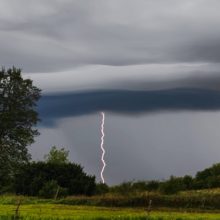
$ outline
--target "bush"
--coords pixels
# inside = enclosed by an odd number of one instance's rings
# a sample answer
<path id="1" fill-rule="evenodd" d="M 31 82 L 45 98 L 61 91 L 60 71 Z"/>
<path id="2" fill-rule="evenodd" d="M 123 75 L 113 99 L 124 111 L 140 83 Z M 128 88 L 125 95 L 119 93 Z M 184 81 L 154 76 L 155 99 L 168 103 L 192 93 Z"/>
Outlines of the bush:
<path id="1" fill-rule="evenodd" d="M 54 198 L 59 188 L 59 184 L 58 186 L 57 181 L 53 180 L 50 181 L 45 183 L 39 192 L 39 196 L 45 198 Z"/>
<path id="2" fill-rule="evenodd" d="M 143 192 L 148 190 L 148 186 L 146 182 L 144 181 L 136 181 L 138 182 L 134 182 L 132 186 L 133 191 L 138 192 Z"/>
<path id="3" fill-rule="evenodd" d="M 133 192 L 133 188 L 132 187 L 133 183 L 131 182 L 123 182 L 125 183 L 120 183 L 122 184 L 118 185 L 111 187 L 111 191 L 112 193 L 116 193 L 122 195 L 128 195 L 126 194 L 131 193 Z"/>
<path id="4" fill-rule="evenodd" d="M 147 184 L 147 190 L 150 191 L 154 191 L 158 190 L 160 186 L 160 182 L 159 181 L 151 180 L 153 181 L 149 181 Z"/>
<path id="5" fill-rule="evenodd" d="M 98 195 L 105 194 L 109 192 L 109 188 L 107 184 L 99 183 L 97 184 L 96 185 L 96 194 Z"/>
<path id="6" fill-rule="evenodd" d="M 160 184 L 160 191 L 165 194 L 174 194 L 182 190 L 186 190 L 184 189 L 186 188 L 183 182 L 183 178 L 171 176 L 170 179 Z"/>
<path id="7" fill-rule="evenodd" d="M 56 180 L 52 180 L 47 182 L 43 185 L 43 186 L 41 190 L 39 191 L 39 195 L 40 197 L 49 199 L 50 198 L 59 198 L 67 196 L 67 189 L 63 188 L 59 186 Z"/>
<path id="8" fill-rule="evenodd" d="M 48 184 L 52 184 L 52 186 L 56 186 L 54 182 L 51 183 L 51 180 L 56 181 L 58 185 L 62 188 L 64 188 L 68 191 L 68 195 L 93 195 L 95 192 L 95 176 L 90 176 L 83 172 L 82 166 L 73 163 L 61 164 L 57 164 L 42 162 L 34 162 L 24 165 L 23 166 L 19 173 L 16 174 L 15 179 L 15 189 L 17 194 L 21 194 L 31 196 L 38 196 L 38 194 L 44 187 L 48 187 Z"/>

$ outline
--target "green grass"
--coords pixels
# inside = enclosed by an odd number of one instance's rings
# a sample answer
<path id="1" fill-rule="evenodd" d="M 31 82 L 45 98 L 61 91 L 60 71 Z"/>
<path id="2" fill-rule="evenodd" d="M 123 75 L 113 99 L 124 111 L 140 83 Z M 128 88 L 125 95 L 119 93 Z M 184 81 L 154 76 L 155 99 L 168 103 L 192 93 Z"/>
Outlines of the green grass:
<path id="1" fill-rule="evenodd" d="M 144 209 L 130 208 L 106 208 L 102 207 L 82 206 L 56 205 L 58 204 L 35 204 L 33 205 L 21 205 L 19 213 L 20 218 L 24 220 L 35 220 L 42 219 L 40 220 L 59 219 L 95 219 L 135 219 L 163 220 L 216 220 L 220 219 L 220 213 L 185 213 L 169 211 L 154 211 L 150 213 L 150 218 L 147 217 L 147 213 Z M 12 219 L 15 212 L 16 206 L 14 205 L 0 205 L 0 219 L 6 220 Z"/>
<path id="2" fill-rule="evenodd" d="M 16 205 L 21 199 L 21 205 L 19 211 L 19 220 L 69 220 L 76 219 L 80 220 L 85 219 L 103 219 L 107 220 L 114 219 L 131 219 L 141 220 L 145 219 L 152 220 L 220 220 L 220 210 L 215 207 L 219 206 L 220 196 L 220 192 L 219 188 L 214 190 L 206 190 L 183 192 L 176 195 L 167 196 L 156 193 L 149 194 L 153 201 L 152 206 L 153 211 L 148 215 L 146 209 L 149 199 L 145 196 L 141 195 L 131 196 L 126 196 L 112 195 L 88 197 L 71 197 L 59 200 L 46 199 L 42 199 L 31 197 L 18 196 L 10 195 L 0 196 L 0 220 L 10 220 L 14 219 Z M 205 202 L 205 206 L 200 209 L 203 199 Z M 186 206 L 189 202 L 191 202 L 191 206 Z M 209 208 L 211 204 L 214 208 Z M 131 208 L 126 208 L 125 206 L 129 207 Z"/>

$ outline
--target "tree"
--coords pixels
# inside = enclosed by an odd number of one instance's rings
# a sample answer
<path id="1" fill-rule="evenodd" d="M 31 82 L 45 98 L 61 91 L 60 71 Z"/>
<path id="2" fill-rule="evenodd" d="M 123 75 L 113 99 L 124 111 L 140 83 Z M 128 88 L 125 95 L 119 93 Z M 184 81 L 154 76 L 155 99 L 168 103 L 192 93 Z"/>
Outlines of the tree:
<path id="1" fill-rule="evenodd" d="M 193 189 L 193 177 L 189 175 L 185 175 L 182 179 L 183 183 L 185 186 L 186 190 L 190 190 Z"/>
<path id="2" fill-rule="evenodd" d="M 147 190 L 150 191 L 154 191 L 158 190 L 160 186 L 160 182 L 156 180 L 150 180 L 152 181 L 148 181 L 147 184 Z"/>
<path id="3" fill-rule="evenodd" d="M 66 150 L 63 148 L 59 149 L 58 150 L 56 146 L 53 146 L 50 151 L 49 154 L 45 155 L 44 157 L 46 161 L 46 162 L 51 163 L 60 164 L 64 164 L 69 162 L 68 157 L 69 153 L 70 152 Z"/>
<path id="4" fill-rule="evenodd" d="M 169 194 L 174 194 L 182 190 L 185 190 L 186 188 L 186 187 L 183 182 L 183 178 L 181 177 L 179 177 L 171 176 L 169 180 L 166 181 L 161 183 L 160 186 L 160 190 L 162 193 Z"/>
<path id="5" fill-rule="evenodd" d="M 195 179 L 195 181 L 194 188 L 199 189 L 206 188 L 210 188 L 219 187 L 220 185 L 220 163 L 217 163 L 210 167 L 205 169 L 202 171 L 197 172 Z"/>
<path id="6" fill-rule="evenodd" d="M 103 183 L 98 183 L 97 185 L 96 183 L 96 188 L 95 192 L 97 195 L 101 195 L 105 194 L 109 192 L 109 188 L 107 184 Z"/>
<path id="7" fill-rule="evenodd" d="M 32 80 L 28 79 L 23 79 L 21 73 L 21 69 L 17 69 L 14 67 L 7 70 L 6 71 L 3 67 L 0 71 L 0 186 L 7 182 L 13 176 L 14 168 L 18 166 L 19 163 L 23 163 L 29 160 L 30 156 L 26 147 L 34 142 L 34 138 L 38 133 L 37 129 L 34 127 L 39 120 L 38 115 L 36 109 L 36 104 L 40 97 L 40 91 L 37 87 L 33 86 Z"/>

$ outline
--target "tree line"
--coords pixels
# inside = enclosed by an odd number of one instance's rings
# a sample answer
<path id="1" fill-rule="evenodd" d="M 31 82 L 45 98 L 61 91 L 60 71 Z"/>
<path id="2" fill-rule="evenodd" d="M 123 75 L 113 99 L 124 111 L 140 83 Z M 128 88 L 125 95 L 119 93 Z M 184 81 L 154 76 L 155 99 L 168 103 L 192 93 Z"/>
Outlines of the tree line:
<path id="1" fill-rule="evenodd" d="M 109 187 L 108 185 L 104 184 L 97 184 L 96 194 L 112 193 L 126 195 L 129 193 L 134 194 L 144 192 L 149 192 L 156 191 L 163 194 L 175 194 L 181 191 L 198 190 L 205 189 L 220 188 L 220 163 L 217 163 L 208 168 L 207 168 L 202 171 L 197 172 L 195 176 L 186 175 L 182 177 L 170 176 L 170 178 L 166 180 L 160 180 L 138 181 L 134 181 L 124 182 L 118 185 Z"/>
<path id="2" fill-rule="evenodd" d="M 89 196 L 94 194 L 96 187 L 95 180 L 95 176 L 91 176 L 86 174 L 81 166 L 77 164 L 73 163 L 68 160 L 68 152 L 64 148 L 58 149 L 54 146 L 53 146 L 48 154 L 45 161 L 31 162 L 26 164 L 22 164 L 19 168 L 19 172 L 16 173 L 14 177 L 14 183 L 12 189 L 17 194 L 32 196 L 38 196 L 46 198 L 60 197 L 64 197 L 68 195 L 87 195 Z"/>

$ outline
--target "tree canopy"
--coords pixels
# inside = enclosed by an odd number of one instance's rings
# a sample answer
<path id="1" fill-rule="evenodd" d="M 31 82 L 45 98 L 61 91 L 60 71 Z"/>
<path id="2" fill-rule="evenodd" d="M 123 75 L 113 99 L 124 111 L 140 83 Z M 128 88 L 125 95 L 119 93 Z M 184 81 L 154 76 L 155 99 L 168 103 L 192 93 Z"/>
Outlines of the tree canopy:
<path id="1" fill-rule="evenodd" d="M 49 153 L 46 155 L 44 157 L 46 161 L 46 162 L 51 163 L 60 164 L 64 164 L 69 162 L 68 158 L 69 152 L 70 151 L 65 150 L 65 148 L 58 149 L 56 146 L 52 146 L 52 147 Z"/>
<path id="2" fill-rule="evenodd" d="M 19 163 L 27 162 L 30 157 L 28 153 L 27 146 L 34 142 L 34 138 L 38 133 L 37 129 L 34 127 L 37 123 L 39 121 L 38 114 L 36 110 L 36 104 L 40 97 L 40 89 L 33 85 L 32 80 L 28 79 L 23 79 L 21 74 L 21 70 L 14 67 L 6 70 L 3 67 L 0 71 L 0 139 L 0 186 L 4 181 L 8 182 L 6 177 L 10 177 L 14 167 Z"/>
<path id="3" fill-rule="evenodd" d="M 81 166 L 77 164 L 73 163 L 51 163 L 39 161 L 40 162 L 33 162 L 23 165 L 20 170 L 15 177 L 15 187 L 16 193 L 24 195 L 35 196 L 39 196 L 47 187 L 52 185 L 55 186 L 54 192 L 56 191 L 56 185 L 66 190 L 67 195 L 90 195 L 94 194 L 95 190 L 95 177 L 86 174 Z"/>

